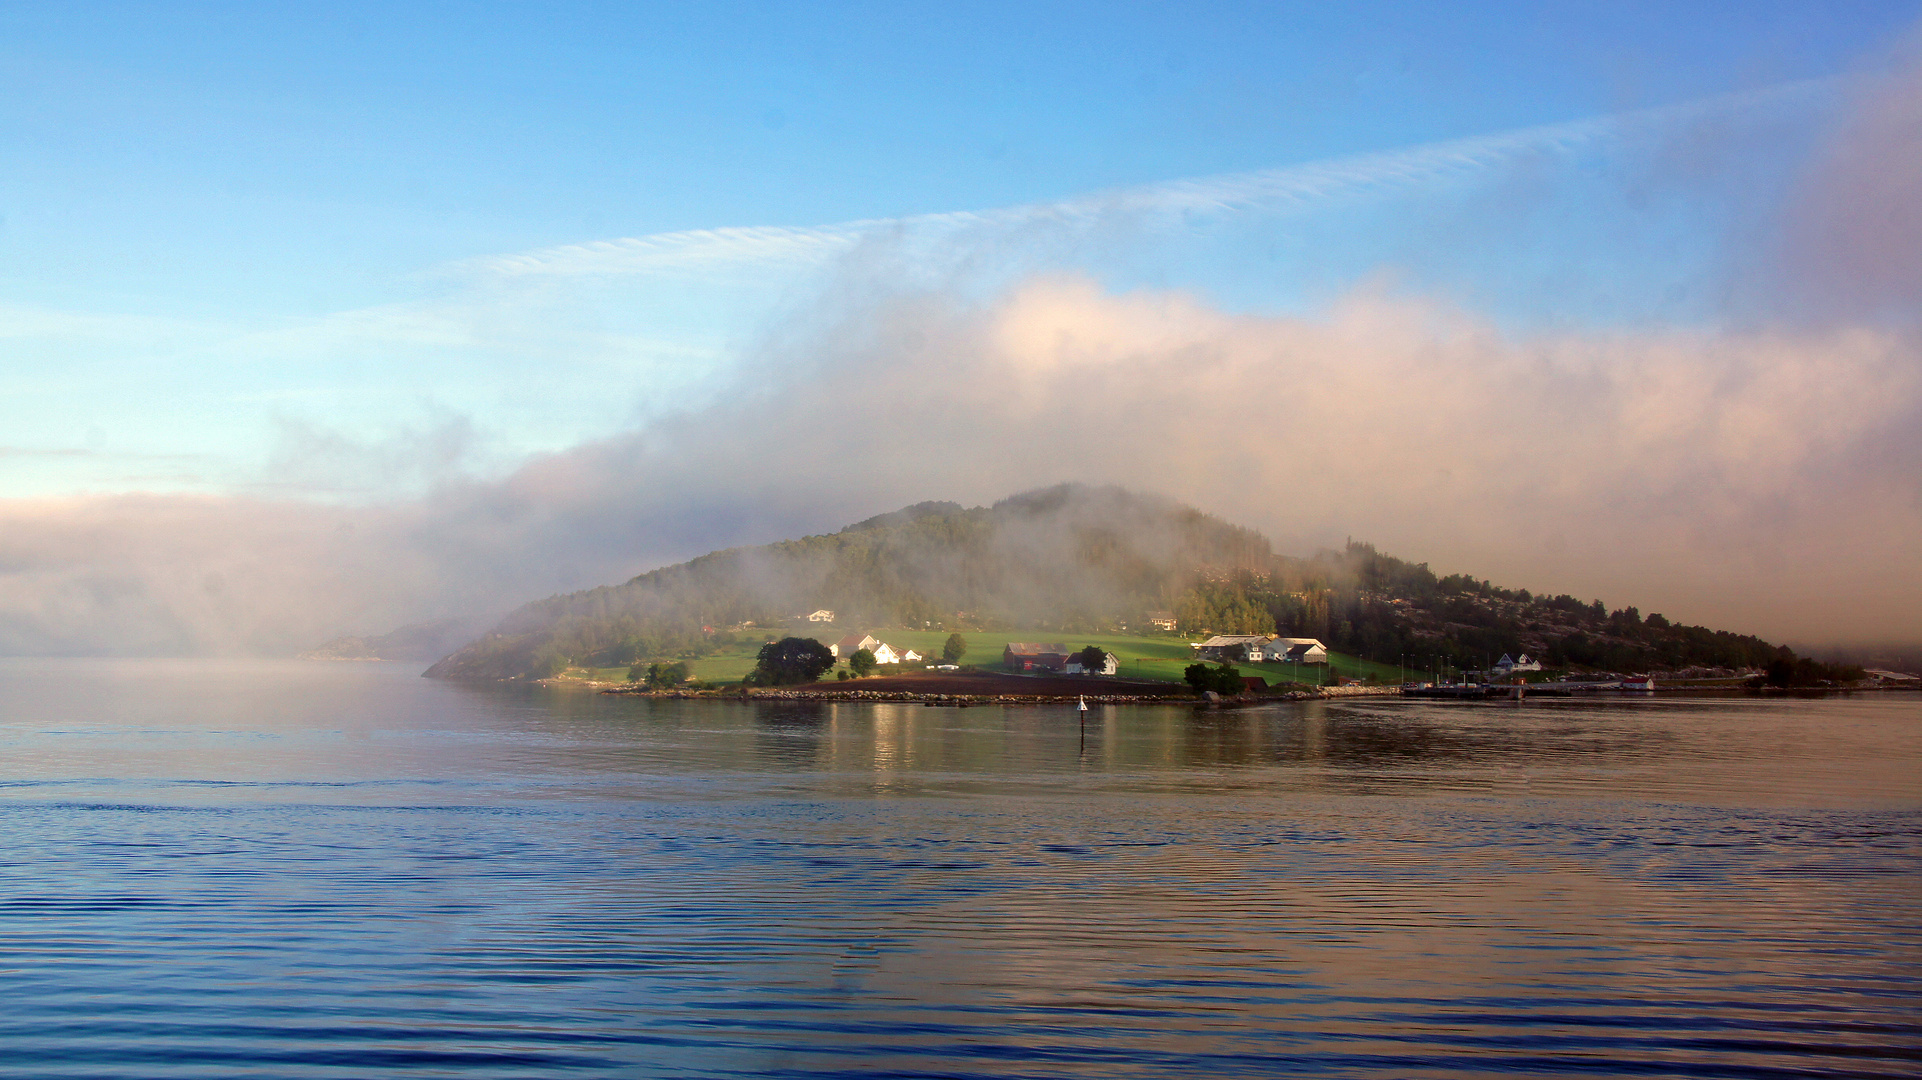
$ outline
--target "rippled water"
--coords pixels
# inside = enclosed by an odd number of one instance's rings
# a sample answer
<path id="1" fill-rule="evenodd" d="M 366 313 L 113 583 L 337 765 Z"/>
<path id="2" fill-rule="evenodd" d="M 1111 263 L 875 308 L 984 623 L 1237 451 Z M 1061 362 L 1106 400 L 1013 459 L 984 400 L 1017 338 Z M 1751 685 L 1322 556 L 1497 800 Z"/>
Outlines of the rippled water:
<path id="1" fill-rule="evenodd" d="M 1902 699 L 1300 704 L 1240 712 L 1114 707 L 1079 718 L 1069 709 L 665 703 L 433 683 L 392 665 L 0 661 L 0 1075 L 46 1077 L 1053 1076 L 1917 1076 L 1922 1052 L 1922 700 Z"/>

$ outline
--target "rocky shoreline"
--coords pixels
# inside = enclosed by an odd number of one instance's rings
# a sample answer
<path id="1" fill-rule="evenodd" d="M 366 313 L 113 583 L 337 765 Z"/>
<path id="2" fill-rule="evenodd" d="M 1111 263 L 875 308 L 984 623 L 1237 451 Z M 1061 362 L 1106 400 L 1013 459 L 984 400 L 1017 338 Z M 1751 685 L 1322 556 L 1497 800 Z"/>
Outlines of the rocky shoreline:
<path id="1" fill-rule="evenodd" d="M 956 707 L 1032 705 L 1071 705 L 1083 701 L 1092 704 L 1168 705 L 1185 706 L 1205 705 L 1238 706 L 1356 696 L 1400 696 L 1398 686 L 1347 686 L 1297 690 L 1276 694 L 1219 697 L 1211 692 L 1198 699 L 1178 692 L 1163 694 L 1087 694 L 937 693 L 867 689 L 819 688 L 762 688 L 719 690 L 657 690 L 623 685 L 600 690 L 604 694 L 674 700 L 793 701 L 895 703 Z"/>

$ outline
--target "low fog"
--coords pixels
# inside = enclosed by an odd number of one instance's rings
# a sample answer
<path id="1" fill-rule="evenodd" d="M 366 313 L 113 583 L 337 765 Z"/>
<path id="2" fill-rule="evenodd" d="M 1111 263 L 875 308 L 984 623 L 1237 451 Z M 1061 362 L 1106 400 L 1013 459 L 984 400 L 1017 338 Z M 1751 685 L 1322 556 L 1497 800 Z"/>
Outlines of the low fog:
<path id="1" fill-rule="evenodd" d="M 604 584 L 712 549 L 825 531 L 923 499 L 979 504 L 1061 480 L 1114 484 L 1179 500 L 1268 534 L 1279 551 L 1304 554 L 1352 535 L 1408 559 L 1542 592 L 1567 592 L 1771 639 L 1836 643 L 1922 639 L 1922 266 L 1922 82 L 1912 67 L 1860 81 L 1857 100 L 1800 169 L 1789 198 L 1732 233 L 1727 318 L 1611 329 L 1516 327 L 1467 301 L 1377 275 L 1301 316 L 1247 315 L 1183 290 L 1115 286 L 1058 264 L 980 289 L 978 281 L 900 279 L 885 240 L 849 252 L 837 281 L 743 353 L 728 388 L 700 406 L 659 416 L 637 430 L 529 461 L 500 478 L 444 482 L 423 498 L 363 507 L 245 497 L 139 495 L 0 503 L 0 651 L 18 654 L 290 653 L 343 633 L 378 633 L 425 618 L 494 613 L 554 592 Z"/>

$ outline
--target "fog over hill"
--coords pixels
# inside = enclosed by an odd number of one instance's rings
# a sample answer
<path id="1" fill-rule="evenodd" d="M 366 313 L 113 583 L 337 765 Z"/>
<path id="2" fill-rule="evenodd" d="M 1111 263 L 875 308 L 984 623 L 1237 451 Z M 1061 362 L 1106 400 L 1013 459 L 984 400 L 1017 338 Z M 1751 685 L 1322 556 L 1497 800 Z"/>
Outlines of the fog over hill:
<path id="1" fill-rule="evenodd" d="M 561 659 L 623 664 L 655 655 L 673 655 L 697 645 L 704 627 L 780 626 L 793 616 L 825 607 L 851 625 L 1002 625 L 1073 630 L 1140 620 L 1145 609 L 1173 607 L 1197 568 L 1269 571 L 1275 559 L 1268 540 L 1259 534 L 1167 500 L 1111 487 L 1058 485 L 968 510 L 953 502 L 924 502 L 831 533 L 757 547 L 730 549 L 638 576 L 625 584 L 562 595 L 526 605 L 505 618 L 489 635 L 434 666 L 432 675 L 501 677 L 543 672 Z"/>
<path id="2" fill-rule="evenodd" d="M 1172 615 L 1182 632 L 1289 633 L 1323 638 L 1342 650 L 1388 661 L 1416 649 L 1463 665 L 1526 648 L 1558 664 L 1632 667 L 1759 666 L 1786 653 L 1759 638 L 1675 624 L 1662 616 L 1563 595 L 1539 597 L 1457 574 L 1444 576 L 1355 542 L 1305 558 L 1277 554 L 1262 534 L 1163 498 L 1107 487 L 1065 484 L 1016 495 L 983 508 L 928 501 L 857 523 L 835 533 L 713 553 L 612 586 L 560 595 L 526 605 L 426 672 L 444 678 L 542 678 L 570 665 L 609 666 L 700 656 L 713 642 L 809 633 L 802 616 L 826 608 L 843 628 L 1031 629 L 1054 635 L 1147 628 L 1153 614 Z"/>

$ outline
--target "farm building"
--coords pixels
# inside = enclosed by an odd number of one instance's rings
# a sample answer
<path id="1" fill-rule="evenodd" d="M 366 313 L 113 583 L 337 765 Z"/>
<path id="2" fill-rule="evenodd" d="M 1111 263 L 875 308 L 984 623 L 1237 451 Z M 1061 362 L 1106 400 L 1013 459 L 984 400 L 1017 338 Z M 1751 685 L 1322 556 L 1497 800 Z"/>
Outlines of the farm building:
<path id="1" fill-rule="evenodd" d="M 1024 643 L 1012 642 L 1005 645 L 1003 660 L 1005 666 L 1011 671 L 1063 671 L 1069 660 L 1069 648 L 1063 643 Z"/>
<path id="2" fill-rule="evenodd" d="M 1304 664 L 1324 664 L 1329 662 L 1326 648 L 1318 639 L 1306 638 L 1277 637 L 1269 642 L 1265 650 L 1272 660 Z"/>
<path id="3" fill-rule="evenodd" d="M 1203 642 L 1191 644 L 1200 658 L 1221 662 L 1286 662 L 1314 664 L 1327 662 L 1326 649 L 1318 639 L 1282 637 L 1271 635 L 1216 635 Z"/>
<path id="4" fill-rule="evenodd" d="M 1200 658 L 1217 661 L 1235 661 L 1246 660 L 1258 662 L 1266 657 L 1266 648 L 1272 636 L 1256 634 L 1252 635 L 1216 635 L 1194 646 Z"/>

